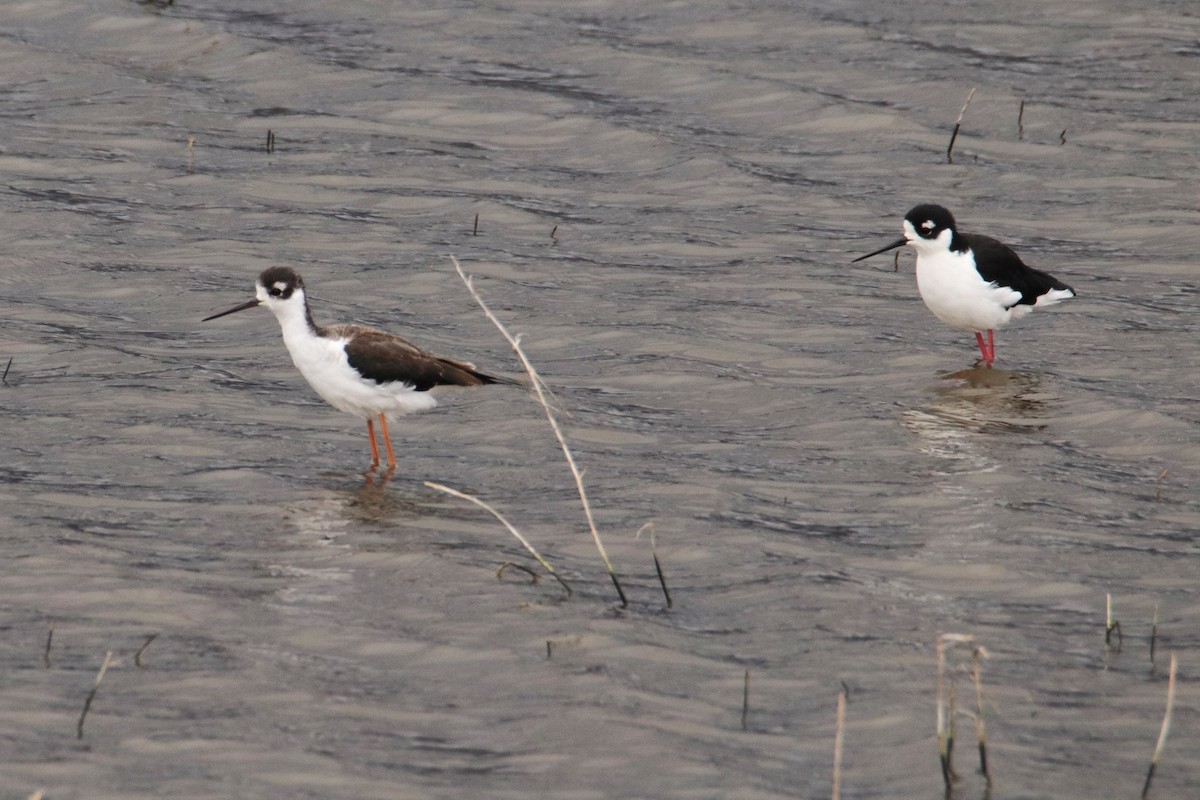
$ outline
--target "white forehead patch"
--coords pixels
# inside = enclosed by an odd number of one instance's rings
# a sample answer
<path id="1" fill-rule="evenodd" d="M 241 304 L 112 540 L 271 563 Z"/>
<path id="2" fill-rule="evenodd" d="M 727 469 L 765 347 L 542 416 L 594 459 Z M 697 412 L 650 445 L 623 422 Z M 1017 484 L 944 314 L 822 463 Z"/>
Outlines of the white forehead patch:
<path id="1" fill-rule="evenodd" d="M 935 223 L 931 220 L 927 220 L 922 222 L 920 226 L 922 229 L 927 231 L 931 230 L 935 227 Z"/>

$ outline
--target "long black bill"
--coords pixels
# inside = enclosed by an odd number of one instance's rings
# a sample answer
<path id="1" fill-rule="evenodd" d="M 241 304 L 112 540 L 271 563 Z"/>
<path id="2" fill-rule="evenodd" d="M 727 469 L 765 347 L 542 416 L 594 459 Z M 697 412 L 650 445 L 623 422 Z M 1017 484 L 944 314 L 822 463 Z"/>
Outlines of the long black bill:
<path id="1" fill-rule="evenodd" d="M 883 253 L 889 251 L 907 244 L 907 239 L 902 237 L 896 241 L 884 247 L 860 257 L 852 260 L 851 264 Z"/>
<path id="2" fill-rule="evenodd" d="M 237 312 L 258 306 L 261 301 L 257 299 L 253 299 L 235 307 L 205 318 L 201 321 L 209 321 Z"/>

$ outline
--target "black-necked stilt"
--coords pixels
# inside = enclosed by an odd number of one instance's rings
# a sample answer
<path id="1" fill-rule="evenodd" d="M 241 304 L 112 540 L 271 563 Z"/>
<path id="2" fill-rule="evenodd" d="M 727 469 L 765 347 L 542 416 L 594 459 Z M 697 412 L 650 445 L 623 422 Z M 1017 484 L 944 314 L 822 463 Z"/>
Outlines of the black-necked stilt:
<path id="1" fill-rule="evenodd" d="M 995 358 L 993 331 L 1037 308 L 1046 307 L 1075 296 L 1074 289 L 1050 275 L 1025 265 L 1013 250 L 1001 242 L 988 236 L 958 232 L 951 212 L 937 204 L 921 204 L 910 210 L 903 220 L 904 237 L 880 249 L 856 259 L 853 263 L 907 244 L 917 251 L 916 274 L 919 292 L 929 309 L 942 321 L 953 327 L 974 333 L 985 365 L 991 366 Z"/>
<path id="2" fill-rule="evenodd" d="M 482 373 L 471 364 L 427 353 L 399 336 L 361 325 L 318 326 L 311 317 L 301 276 L 289 267 L 277 266 L 263 271 L 256 282 L 256 298 L 203 320 L 207 321 L 263 304 L 274 313 L 281 327 L 284 342 L 297 368 L 317 394 L 335 408 L 366 419 L 374 468 L 380 465 L 373 420 L 378 418 L 386 451 L 389 471 L 395 468 L 396 462 L 385 418 L 432 408 L 438 403 L 428 390 L 441 385 L 471 386 L 516 382 Z"/>

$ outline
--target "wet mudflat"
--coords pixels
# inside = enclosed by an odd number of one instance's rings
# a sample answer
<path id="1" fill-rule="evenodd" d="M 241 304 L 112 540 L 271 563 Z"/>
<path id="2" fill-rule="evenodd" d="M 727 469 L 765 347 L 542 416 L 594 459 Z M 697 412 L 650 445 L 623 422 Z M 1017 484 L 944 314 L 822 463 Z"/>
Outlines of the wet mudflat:
<path id="1" fill-rule="evenodd" d="M 45 0 L 0 8 L 1 231 L 0 396 L 0 798 L 23 798 L 45 786 L 48 798 L 821 797 L 830 793 L 836 693 L 849 686 L 843 797 L 937 797 L 943 792 L 934 739 L 935 644 L 941 632 L 972 634 L 984 647 L 994 798 L 1090 798 L 1138 793 L 1163 713 L 1167 653 L 1180 656 L 1179 707 L 1154 796 L 1185 797 L 1200 779 L 1196 722 L 1198 469 L 1195 246 L 1200 47 L 1191 3 L 963 4 L 948 19 L 945 4 L 457 4 L 79 3 Z M 296 373 L 265 310 L 200 325 L 200 318 L 248 298 L 259 270 L 281 262 L 304 274 L 318 320 L 374 323 L 495 372 L 517 374 L 516 361 L 452 272 L 454 253 L 554 388 L 630 607 L 619 609 L 541 409 L 518 388 L 443 394 L 440 408 L 393 425 L 402 465 L 388 484 L 365 481 L 365 425 L 323 405 Z M 972 338 L 939 325 L 918 300 L 909 256 L 847 262 L 897 236 L 902 213 L 921 200 L 947 204 L 965 229 L 994 234 L 1077 289 L 1080 297 L 998 333 L 996 368 L 975 370 Z M 506 561 L 536 566 L 490 517 L 422 486 L 427 479 L 477 494 L 502 509 L 572 582 L 577 596 L 496 569 Z M 957 797 L 987 797 L 962 719 Z M 676 607 L 666 612 L 640 525 L 652 520 Z M 1104 596 L 1111 591 L 1125 640 L 1120 652 L 1104 648 Z M 75 722 L 108 650 L 114 658 L 78 740 Z M 975 86 L 951 166 L 944 161 L 950 126 Z M 1158 607 L 1157 669 L 1150 664 L 1148 636 Z M 741 727 L 744 671 L 751 670 L 750 713 Z"/>

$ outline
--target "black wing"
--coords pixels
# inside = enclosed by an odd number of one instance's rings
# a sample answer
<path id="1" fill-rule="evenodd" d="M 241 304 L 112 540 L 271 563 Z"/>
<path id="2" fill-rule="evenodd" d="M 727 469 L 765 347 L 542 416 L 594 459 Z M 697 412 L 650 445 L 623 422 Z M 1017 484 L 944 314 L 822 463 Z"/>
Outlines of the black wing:
<path id="1" fill-rule="evenodd" d="M 360 328 L 341 331 L 336 327 L 328 331 L 336 337 L 341 333 L 349 339 L 345 348 L 350 366 L 366 378 L 381 383 L 399 382 L 411 385 L 418 391 L 425 391 L 439 385 L 475 386 L 509 381 L 488 375 L 477 370 L 472 365 L 428 353 L 400 337 L 381 331 Z"/>
<path id="2" fill-rule="evenodd" d="M 1041 296 L 1052 290 L 1066 290 L 1075 293 L 1072 288 L 1048 274 L 1025 265 L 1012 249 L 998 240 L 980 234 L 959 234 L 966 240 L 975 256 L 976 268 L 984 280 L 1011 288 L 1021 293 L 1021 298 L 1016 304 L 1034 305 Z"/>

